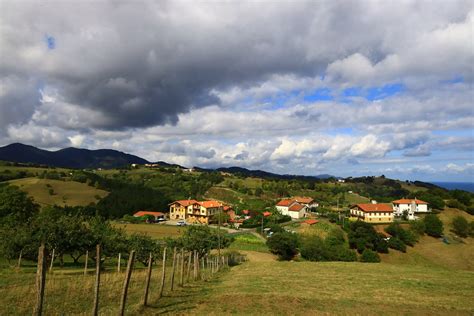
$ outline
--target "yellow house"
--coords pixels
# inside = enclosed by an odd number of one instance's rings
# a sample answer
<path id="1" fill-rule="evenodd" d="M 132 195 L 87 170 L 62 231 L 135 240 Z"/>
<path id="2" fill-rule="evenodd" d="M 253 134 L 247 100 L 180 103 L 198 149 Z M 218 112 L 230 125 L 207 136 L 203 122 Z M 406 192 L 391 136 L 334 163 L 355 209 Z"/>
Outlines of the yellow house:
<path id="1" fill-rule="evenodd" d="M 209 224 L 210 219 L 213 215 L 217 214 L 223 210 L 223 206 L 220 202 L 216 201 L 207 201 L 185 200 L 180 200 L 174 202 L 170 204 L 170 218 L 176 220 L 186 220 L 191 223 L 196 223 Z"/>
<path id="2" fill-rule="evenodd" d="M 170 208 L 170 219 L 175 220 L 185 220 L 186 218 L 187 211 L 189 207 L 197 203 L 197 201 L 195 200 L 179 200 L 169 204 Z"/>
<path id="3" fill-rule="evenodd" d="M 394 217 L 393 214 L 393 209 L 391 205 L 387 204 L 368 203 L 366 204 L 356 204 L 351 207 L 350 212 L 351 217 L 369 223 L 388 223 L 393 222 Z"/>

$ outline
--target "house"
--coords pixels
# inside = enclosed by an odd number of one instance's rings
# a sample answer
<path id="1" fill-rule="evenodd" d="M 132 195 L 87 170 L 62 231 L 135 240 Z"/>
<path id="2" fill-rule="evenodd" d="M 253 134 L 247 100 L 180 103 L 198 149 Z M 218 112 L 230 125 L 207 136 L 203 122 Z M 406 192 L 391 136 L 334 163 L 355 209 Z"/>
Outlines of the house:
<path id="1" fill-rule="evenodd" d="M 408 220 L 415 220 L 415 213 L 428 213 L 432 211 L 428 207 L 428 203 L 424 201 L 416 199 L 401 199 L 393 201 L 392 200 L 394 215 L 400 218 L 405 213 L 407 214 Z"/>
<path id="2" fill-rule="evenodd" d="M 132 215 L 135 217 L 153 216 L 155 221 L 159 219 L 164 219 L 165 215 L 164 213 L 160 212 L 143 211 L 139 211 Z"/>
<path id="3" fill-rule="evenodd" d="M 224 205 L 223 208 L 223 212 L 229 216 L 229 220 L 234 220 L 236 218 L 236 214 L 234 210 L 231 206 Z"/>
<path id="4" fill-rule="evenodd" d="M 291 199 L 283 199 L 276 204 L 276 208 L 281 214 L 285 215 L 289 215 L 289 207 L 293 204 L 297 202 Z"/>
<path id="5" fill-rule="evenodd" d="M 217 214 L 223 210 L 223 206 L 220 202 L 216 201 L 207 201 L 185 200 L 179 200 L 169 204 L 170 208 L 170 218 L 174 220 L 186 220 L 193 223 L 209 224 L 210 219 L 213 215 Z"/>
<path id="6" fill-rule="evenodd" d="M 169 204 L 170 208 L 170 219 L 175 220 L 185 220 L 186 218 L 187 210 L 189 206 L 193 207 L 197 202 L 196 200 L 179 200 L 173 202 Z"/>
<path id="7" fill-rule="evenodd" d="M 291 217 L 293 219 L 297 219 L 302 218 L 306 216 L 307 208 L 308 208 L 305 204 L 301 203 L 299 203 L 296 199 L 292 198 L 294 199 L 284 199 L 280 201 L 276 204 L 276 209 L 283 215 L 287 215 Z"/>
<path id="8" fill-rule="evenodd" d="M 313 208 L 315 208 L 319 206 L 319 205 L 313 198 L 307 197 L 294 197 L 293 199 L 297 201 L 299 203 L 305 205 L 308 209 Z"/>
<path id="9" fill-rule="evenodd" d="M 374 202 L 372 203 L 358 204 L 351 206 L 350 213 L 351 217 L 369 223 L 388 223 L 393 222 L 394 217 L 393 214 L 393 209 L 391 205 L 387 204 L 382 204 Z"/>

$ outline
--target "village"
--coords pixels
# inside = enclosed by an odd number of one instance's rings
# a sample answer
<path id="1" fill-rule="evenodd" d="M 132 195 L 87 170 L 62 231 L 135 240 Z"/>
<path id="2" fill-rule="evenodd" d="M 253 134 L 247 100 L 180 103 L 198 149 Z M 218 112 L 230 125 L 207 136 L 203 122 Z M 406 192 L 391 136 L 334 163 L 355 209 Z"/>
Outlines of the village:
<path id="1" fill-rule="evenodd" d="M 269 217 L 272 213 L 268 211 L 243 210 L 237 214 L 233 207 L 219 201 L 199 201 L 190 199 L 175 201 L 169 204 L 169 212 L 138 211 L 132 216 L 151 222 L 162 222 L 170 220 L 177 225 L 200 224 L 210 224 L 213 218 L 222 214 L 225 219 L 224 226 L 230 225 L 238 229 L 241 224 L 258 214 Z M 420 214 L 426 214 L 431 212 L 427 202 L 415 198 L 413 199 L 401 199 L 392 201 L 392 203 L 378 203 L 374 200 L 369 203 L 362 203 L 351 205 L 347 218 L 350 222 L 359 220 L 367 223 L 376 224 L 384 224 L 391 223 L 397 220 L 405 220 L 412 221 L 418 219 Z M 282 215 L 289 216 L 292 220 L 296 221 L 304 219 L 314 219 L 318 217 L 318 209 L 319 203 L 309 197 L 293 197 L 282 199 L 275 205 L 274 210 L 278 212 Z"/>

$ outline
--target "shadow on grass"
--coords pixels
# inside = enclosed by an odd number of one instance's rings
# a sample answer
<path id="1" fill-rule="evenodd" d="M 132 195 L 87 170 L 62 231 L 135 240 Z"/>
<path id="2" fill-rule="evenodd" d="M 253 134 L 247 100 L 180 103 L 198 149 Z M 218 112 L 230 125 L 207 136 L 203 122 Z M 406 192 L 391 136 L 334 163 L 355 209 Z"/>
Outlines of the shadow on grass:
<path id="1" fill-rule="evenodd" d="M 184 287 L 178 287 L 174 292 L 166 292 L 164 296 L 160 299 L 151 299 L 152 303 L 150 303 L 145 307 L 142 306 L 139 310 L 140 313 L 147 314 L 155 314 L 180 313 L 189 312 L 197 307 L 200 304 L 211 298 L 210 293 L 212 292 L 212 288 L 222 282 L 219 277 L 219 274 L 211 279 L 199 281 L 192 283 L 185 284 Z"/>

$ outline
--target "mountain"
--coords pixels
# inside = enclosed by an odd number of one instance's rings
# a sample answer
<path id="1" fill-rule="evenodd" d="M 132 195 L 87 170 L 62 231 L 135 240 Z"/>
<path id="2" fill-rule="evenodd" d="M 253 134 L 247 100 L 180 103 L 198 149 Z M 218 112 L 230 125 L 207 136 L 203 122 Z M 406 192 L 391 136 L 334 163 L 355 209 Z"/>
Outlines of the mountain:
<path id="1" fill-rule="evenodd" d="M 286 179 L 313 180 L 319 180 L 323 179 L 336 178 L 336 177 L 331 175 L 325 174 L 313 176 L 293 175 L 286 174 L 282 175 L 268 172 L 260 170 L 250 170 L 245 168 L 239 167 L 223 167 L 215 169 L 209 169 L 197 167 L 194 167 L 195 170 L 203 172 L 211 172 L 216 171 L 228 173 L 236 175 L 239 175 L 247 177 L 252 177 L 272 179 Z"/>
<path id="2" fill-rule="evenodd" d="M 56 151 L 49 151 L 37 148 L 33 146 L 15 143 L 0 148 L 0 160 L 21 163 L 31 163 L 58 167 L 75 168 L 116 168 L 131 164 L 142 164 L 149 163 L 148 161 L 139 157 L 114 150 L 107 149 L 93 150 L 74 148 L 67 148 Z"/>

